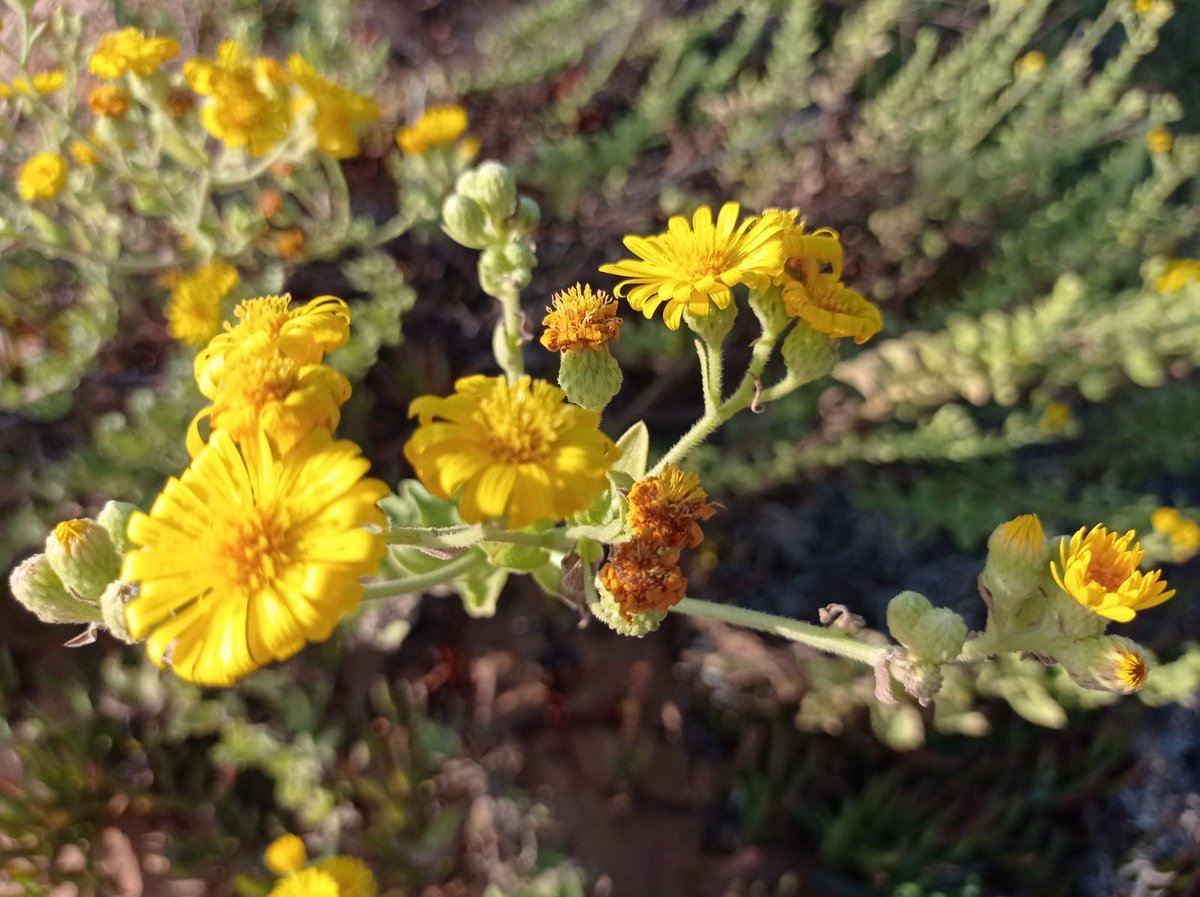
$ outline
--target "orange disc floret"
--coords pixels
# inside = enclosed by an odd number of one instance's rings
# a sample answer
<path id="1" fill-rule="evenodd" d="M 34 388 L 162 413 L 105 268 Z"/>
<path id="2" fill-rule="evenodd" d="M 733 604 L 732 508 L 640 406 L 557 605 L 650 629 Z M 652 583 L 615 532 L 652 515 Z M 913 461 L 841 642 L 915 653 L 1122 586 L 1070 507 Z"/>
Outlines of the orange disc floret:
<path id="1" fill-rule="evenodd" d="M 608 342 L 618 340 L 622 321 L 616 314 L 618 303 L 602 290 L 593 292 L 589 285 L 578 284 L 552 296 L 552 302 L 543 321 L 544 331 L 541 337 L 541 344 L 550 351 L 560 352 L 576 348 L 600 349 Z"/>
<path id="2" fill-rule="evenodd" d="M 647 477 L 634 484 L 629 494 L 630 512 L 629 523 L 636 536 L 652 540 L 675 551 L 697 547 L 703 541 L 704 535 L 697 521 L 709 520 L 716 512 L 717 506 L 709 502 L 707 493 L 701 486 L 698 476 L 684 471 L 671 463 L 659 474 Z"/>
<path id="3" fill-rule="evenodd" d="M 678 565 L 679 551 L 662 547 L 652 539 L 637 538 L 615 546 L 608 561 L 600 571 L 600 581 L 612 596 L 622 616 L 627 622 L 632 620 L 634 614 L 650 612 L 665 612 L 683 600 L 686 594 L 687 582 Z"/>
<path id="4" fill-rule="evenodd" d="M 1083 606 L 1104 617 L 1119 622 L 1129 622 L 1141 611 L 1165 602 L 1175 594 L 1175 590 L 1168 590 L 1160 569 L 1145 573 L 1137 569 L 1145 553 L 1131 530 L 1120 536 L 1098 524 L 1089 531 L 1083 526 L 1068 540 L 1060 540 L 1061 571 L 1056 563 L 1051 563 L 1052 576 L 1063 590 Z"/>

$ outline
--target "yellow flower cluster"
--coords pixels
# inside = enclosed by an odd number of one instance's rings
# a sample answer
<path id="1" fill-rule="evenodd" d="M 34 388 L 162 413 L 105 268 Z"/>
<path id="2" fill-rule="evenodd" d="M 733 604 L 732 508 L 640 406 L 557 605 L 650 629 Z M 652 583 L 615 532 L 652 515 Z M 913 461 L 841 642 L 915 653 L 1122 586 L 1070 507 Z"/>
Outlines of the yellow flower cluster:
<path id="1" fill-rule="evenodd" d="M 488 519 L 503 519 L 509 528 L 518 529 L 539 521 L 555 521 L 587 508 L 607 483 L 607 473 L 620 454 L 612 440 L 599 429 L 599 414 L 564 402 L 564 392 L 550 383 L 524 376 L 511 385 L 504 378 L 478 375 L 457 380 L 454 396 L 423 396 L 411 402 L 410 415 L 418 418 L 418 428 L 406 444 L 404 453 L 427 490 L 441 498 L 458 497 L 462 519 L 471 524 Z"/>
<path id="2" fill-rule="evenodd" d="M 1099 524 L 1089 530 L 1083 526 L 1069 539 L 1061 539 L 1059 563 L 1051 562 L 1052 576 L 1060 588 L 1084 607 L 1104 617 L 1119 622 L 1129 622 L 1141 611 L 1163 603 L 1174 595 L 1176 591 L 1167 589 L 1160 570 L 1143 573 L 1138 569 L 1144 554 L 1133 529 L 1120 536 Z"/>
<path id="3" fill-rule="evenodd" d="M 180 54 L 180 43 L 173 37 L 148 37 L 137 28 L 126 28 L 102 36 L 89 62 L 89 73 L 107 80 L 114 80 L 128 73 L 144 76 L 153 75 L 163 63 L 175 58 Z"/>
<path id="4" fill-rule="evenodd" d="M 1169 539 L 1173 550 L 1173 560 L 1180 563 L 1185 562 L 1200 552 L 1200 524 L 1183 516 L 1176 508 L 1161 507 L 1154 512 L 1151 518 L 1152 528 Z"/>
<path id="5" fill-rule="evenodd" d="M 308 866 L 307 854 L 302 841 L 297 836 L 288 834 L 278 839 L 268 847 L 264 857 L 265 864 L 272 872 L 281 877 L 270 893 L 269 897 L 376 897 L 379 889 L 370 871 L 362 861 L 348 856 L 334 856 Z"/>
<path id="6" fill-rule="evenodd" d="M 66 159 L 57 153 L 43 151 L 34 155 L 20 168 L 17 174 L 18 192 L 22 199 L 28 202 L 36 200 L 53 200 L 58 196 L 65 184 L 68 166 Z"/>
<path id="7" fill-rule="evenodd" d="M 357 129 L 379 119 L 380 108 L 374 100 L 354 92 L 320 76 L 312 65 L 299 54 L 292 54 L 288 60 L 288 69 L 295 83 L 302 93 L 293 104 L 293 108 L 301 111 L 310 106 L 314 109 L 312 124 L 318 147 L 335 158 L 348 158 L 358 155 L 360 147 Z"/>
<path id="8" fill-rule="evenodd" d="M 713 307 L 727 309 L 733 300 L 732 288 L 741 283 L 761 292 L 779 286 L 789 316 L 802 319 L 820 332 L 836 338 L 852 337 L 861 344 L 882 329 L 882 317 L 877 307 L 842 284 L 842 248 L 836 232 L 825 228 L 808 234 L 796 211 L 771 210 L 738 223 L 740 208 L 737 203 L 725 203 L 714 221 L 710 208 L 701 206 L 689 221 L 679 215 L 670 219 L 667 231 L 651 237 L 627 236 L 623 242 L 638 258 L 602 265 L 600 271 L 623 278 L 614 290 L 648 318 L 662 305 L 664 321 L 670 329 L 678 329 L 685 313 L 695 317 L 706 317 Z"/>
<path id="9" fill-rule="evenodd" d="M 383 555 L 385 518 L 377 503 L 389 490 L 381 481 L 363 478 L 370 465 L 353 442 L 335 441 L 332 432 L 350 387 L 342 376 L 320 364 L 325 352 L 347 342 L 350 312 L 343 300 L 326 296 L 292 310 L 288 296 L 244 301 L 237 309 L 238 324 L 217 335 L 197 357 L 194 371 L 202 393 L 212 401 L 193 422 L 188 439 L 192 462 L 180 478 L 170 480 L 147 514 L 134 513 L 127 534 L 135 548 L 126 555 L 121 578 L 136 585 L 138 595 L 124 607 L 131 637 L 146 640 L 151 659 L 193 682 L 225 686 L 264 664 L 289 657 L 310 641 L 326 639 L 341 616 L 355 608 L 363 593 L 360 578 L 375 572 Z M 208 416 L 213 430 L 207 444 L 199 437 L 198 423 Z"/>
<path id="10" fill-rule="evenodd" d="M 0 98 L 11 97 L 15 95 L 30 96 L 34 93 L 44 95 L 55 92 L 65 84 L 65 73 L 61 70 L 53 70 L 32 76 L 32 80 L 21 77 L 17 78 L 10 84 L 0 82 Z"/>
<path id="11" fill-rule="evenodd" d="M 219 332 L 222 319 L 221 301 L 238 284 L 237 270 L 226 264 L 213 262 L 206 264 L 193 272 L 179 277 L 174 281 L 171 300 L 167 309 L 168 331 L 173 338 L 192 345 L 204 345 Z"/>
<path id="12" fill-rule="evenodd" d="M 433 106 L 425 110 L 415 123 L 401 128 L 395 134 L 397 144 L 407 156 L 421 156 L 433 149 L 458 145 L 457 151 L 465 158 L 472 158 L 478 150 L 478 141 L 473 138 L 467 138 L 458 143 L 466 131 L 468 123 L 467 113 L 460 105 Z"/>

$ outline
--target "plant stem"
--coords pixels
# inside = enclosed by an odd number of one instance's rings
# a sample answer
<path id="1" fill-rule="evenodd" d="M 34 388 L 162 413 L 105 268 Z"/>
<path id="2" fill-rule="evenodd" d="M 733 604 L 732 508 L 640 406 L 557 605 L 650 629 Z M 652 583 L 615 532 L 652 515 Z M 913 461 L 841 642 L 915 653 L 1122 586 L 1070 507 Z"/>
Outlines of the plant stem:
<path id="1" fill-rule="evenodd" d="M 524 373 L 524 367 L 520 327 L 521 317 L 519 291 L 515 286 L 507 285 L 496 297 L 501 303 L 503 311 L 502 318 L 497 327 L 498 332 L 494 343 L 498 363 L 504 372 L 510 384 L 515 383 Z"/>
<path id="2" fill-rule="evenodd" d="M 481 524 L 466 526 L 438 528 L 410 527 L 393 527 L 388 531 L 387 540 L 389 544 L 446 551 L 456 550 L 487 542 L 523 545 L 559 550 L 568 550 L 573 542 L 562 528 L 551 529 L 538 533 L 516 532 L 492 529 Z"/>
<path id="3" fill-rule="evenodd" d="M 481 551 L 469 551 L 464 554 L 428 572 L 366 585 L 363 594 L 363 601 L 375 600 L 422 592 L 470 572 L 486 563 L 488 557 Z"/>
<path id="4" fill-rule="evenodd" d="M 830 653 L 873 666 L 889 649 L 886 645 L 871 644 L 839 631 L 771 614 L 690 598 L 686 598 L 670 609 L 674 612 L 701 618 L 712 619 L 779 636 Z"/>

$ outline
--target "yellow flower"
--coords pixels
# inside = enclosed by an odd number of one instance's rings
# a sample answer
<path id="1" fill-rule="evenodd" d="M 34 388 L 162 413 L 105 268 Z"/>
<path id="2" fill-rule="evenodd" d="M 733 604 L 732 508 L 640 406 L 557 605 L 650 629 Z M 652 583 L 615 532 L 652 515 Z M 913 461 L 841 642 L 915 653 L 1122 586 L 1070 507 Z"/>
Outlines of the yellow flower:
<path id="1" fill-rule="evenodd" d="M 91 90 L 88 97 L 89 108 L 94 116 L 119 118 L 125 115 L 130 105 L 130 98 L 128 93 L 120 87 L 114 84 L 100 84 Z"/>
<path id="2" fill-rule="evenodd" d="M 477 375 L 458 380 L 453 397 L 424 396 L 412 401 L 409 415 L 418 417 L 419 426 L 405 447 L 405 454 L 423 485 L 440 498 L 459 496 L 461 518 L 470 523 L 507 516 L 508 526 L 519 529 L 536 521 L 557 520 L 588 507 L 597 494 L 607 486 L 606 473 L 620 455 L 613 441 L 598 429 L 599 414 L 565 403 L 563 391 L 549 383 L 524 376 L 510 386 L 503 377 Z"/>
<path id="3" fill-rule="evenodd" d="M 1038 425 L 1040 430 L 1045 433 L 1052 434 L 1062 432 L 1073 420 L 1073 413 L 1070 406 L 1063 402 L 1053 401 L 1046 405 Z"/>
<path id="4" fill-rule="evenodd" d="M 355 443 L 334 440 L 328 431 L 316 430 L 288 453 L 279 454 L 265 434 L 239 446 L 229 434 L 218 432 L 179 479 L 171 479 L 155 501 L 149 514 L 135 513 L 129 523 L 129 540 L 140 547 L 126 555 L 121 579 L 139 584 L 138 596 L 125 607 L 131 636 L 147 640 L 148 656 L 161 667 L 168 661 L 178 676 L 203 685 L 228 685 L 266 663 L 291 657 L 308 641 L 326 640 L 341 617 L 356 607 L 363 591 L 359 578 L 374 573 L 383 555 L 385 517 L 375 503 L 389 491 L 381 481 L 362 478 L 370 466 Z"/>
<path id="5" fill-rule="evenodd" d="M 194 345 L 203 345 L 219 332 L 222 320 L 221 301 L 237 284 L 239 279 L 236 269 L 223 263 L 208 263 L 191 273 L 177 278 L 173 284 L 171 301 L 167 309 L 168 331 L 173 338 Z"/>
<path id="6" fill-rule="evenodd" d="M 1096 525 L 1089 531 L 1083 526 L 1071 538 L 1069 544 L 1065 538 L 1060 541 L 1061 571 L 1056 563 L 1051 563 L 1052 574 L 1059 587 L 1083 606 L 1104 617 L 1119 622 L 1130 622 L 1138 612 L 1163 603 L 1176 593 L 1167 589 L 1160 570 L 1143 573 L 1137 569 L 1144 555 L 1139 543 L 1134 541 L 1136 533 L 1132 530 L 1119 537 L 1101 525 Z"/>
<path id="7" fill-rule="evenodd" d="M 28 202 L 39 200 L 51 200 L 57 197 L 65 184 L 68 167 L 67 159 L 56 153 L 44 151 L 33 155 L 19 170 L 17 176 L 18 192 L 22 199 Z"/>
<path id="8" fill-rule="evenodd" d="M 664 612 L 681 601 L 686 595 L 687 581 L 678 567 L 678 551 L 662 547 L 652 539 L 636 538 L 630 541 L 618 544 L 612 550 L 609 560 L 600 571 L 600 582 L 612 596 L 623 619 L 631 621 L 635 613 Z"/>
<path id="9" fill-rule="evenodd" d="M 260 428 L 269 436 L 278 450 L 285 453 L 315 429 L 334 430 L 340 420 L 340 407 L 351 395 L 351 387 L 345 377 L 331 368 L 318 364 L 301 365 L 263 338 L 231 356 L 224 367 L 220 388 L 210 397 L 213 402 L 198 413 L 189 427 L 187 441 L 188 453 L 195 458 L 203 448 L 204 442 L 199 431 L 199 422 L 208 416 L 212 432 L 226 431 L 240 444 L 255 440 Z"/>
<path id="10" fill-rule="evenodd" d="M 1149 152 L 1157 154 L 1164 154 L 1170 152 L 1173 145 L 1173 139 L 1171 133 L 1167 128 L 1159 126 L 1151 129 L 1148 133 L 1146 139 L 1146 146 Z"/>
<path id="11" fill-rule="evenodd" d="M 319 363 L 326 353 L 345 344 L 349 337 L 350 309 L 344 300 L 331 296 L 318 297 L 298 308 L 289 308 L 291 297 L 286 295 L 244 300 L 234 311 L 239 323 L 235 326 L 226 325 L 226 330 L 213 338 L 207 347 L 198 354 L 194 366 L 194 373 L 201 391 L 206 397 L 213 398 L 221 384 L 222 372 L 228 357 L 242 347 L 265 337 L 285 356 L 302 365 Z"/>
<path id="12" fill-rule="evenodd" d="M 248 58 L 239 43 L 229 40 L 221 44 L 216 59 L 194 58 L 184 65 L 185 78 L 194 91 L 209 98 L 201 110 L 201 122 L 210 134 L 231 147 L 245 147 L 252 156 L 263 156 L 287 136 L 293 122 L 287 88 L 289 77 L 277 61 L 264 57 Z"/>
<path id="13" fill-rule="evenodd" d="M 593 292 L 589 285 L 577 284 L 552 296 L 552 306 L 547 308 L 547 314 L 543 321 L 544 331 L 540 340 L 543 346 L 554 353 L 577 348 L 599 349 L 612 340 L 618 340 L 622 321 L 616 314 L 618 304 L 603 291 Z"/>
<path id="14" fill-rule="evenodd" d="M 1173 560 L 1180 563 L 1185 562 L 1200 552 L 1200 524 L 1184 517 L 1176 508 L 1160 507 L 1152 514 L 1151 523 L 1155 531 L 1169 538 L 1173 551 Z"/>
<path id="15" fill-rule="evenodd" d="M 361 861 L 355 858 L 344 856 L 333 856 L 316 865 L 318 870 L 334 879 L 338 888 L 338 897 L 376 897 L 378 890 L 376 883 L 368 867 Z"/>
<path id="16" fill-rule="evenodd" d="M 1167 261 L 1165 267 L 1155 280 L 1154 285 L 1155 290 L 1161 293 L 1168 293 L 1180 291 L 1191 284 L 1200 281 L 1200 259 L 1172 259 Z"/>
<path id="17" fill-rule="evenodd" d="M 281 876 L 295 873 L 304 867 L 307 861 L 307 854 L 303 841 L 297 836 L 293 834 L 289 834 L 279 837 L 269 845 L 264 854 L 264 862 L 268 869 L 275 874 Z"/>
<path id="18" fill-rule="evenodd" d="M 337 881 L 331 876 L 316 868 L 308 868 L 297 872 L 277 882 L 267 897 L 341 897 L 340 890 Z"/>
<path id="19" fill-rule="evenodd" d="M 292 54 L 287 61 L 290 74 L 309 102 L 314 106 L 313 127 L 318 147 L 336 158 L 348 158 L 358 155 L 360 148 L 356 127 L 368 124 L 376 120 L 380 114 L 379 106 L 374 100 L 343 87 L 320 76 L 312 65 L 299 54 Z"/>
<path id="20" fill-rule="evenodd" d="M 140 29 L 126 28 L 101 37 L 89 62 L 89 73 L 105 79 L 116 79 L 129 72 L 144 76 L 152 75 L 163 63 L 180 55 L 180 43 L 173 37 L 147 37 Z"/>
<path id="21" fill-rule="evenodd" d="M 732 301 L 732 286 L 758 278 L 772 278 L 782 273 L 784 258 L 778 227 L 761 218 L 750 218 L 738 225 L 740 205 L 730 202 L 722 207 L 714 224 L 711 208 L 705 206 L 696 210 L 690 223 L 682 216 L 671 217 L 666 232 L 653 237 L 626 236 L 623 245 L 640 258 L 600 266 L 600 271 L 624 278 L 613 291 L 619 298 L 627 293 L 630 305 L 649 319 L 664 302 L 663 320 L 671 330 L 678 329 L 685 311 L 699 317 L 708 315 L 711 303 L 724 310 Z"/>
<path id="22" fill-rule="evenodd" d="M 1043 52 L 1035 50 L 1027 53 L 1017 59 L 1013 67 L 1014 75 L 1021 77 L 1034 76 L 1043 71 L 1046 63 L 1046 58 Z"/>
<path id="23" fill-rule="evenodd" d="M 414 124 L 399 129 L 396 134 L 396 141 L 401 150 L 407 155 L 422 155 L 432 148 L 453 144 L 464 134 L 468 123 L 466 111 L 459 105 L 448 105 L 428 108 Z"/>
<path id="24" fill-rule="evenodd" d="M 659 474 L 647 477 L 635 483 L 629 493 L 629 525 L 636 536 L 646 538 L 668 548 L 679 550 L 694 548 L 703 542 L 704 535 L 697 521 L 709 520 L 716 512 L 716 506 L 708 502 L 708 496 L 695 473 L 686 473 L 676 465 L 670 464 Z"/>
<path id="25" fill-rule="evenodd" d="M 69 147 L 69 151 L 72 157 L 79 165 L 87 167 L 93 167 L 97 165 L 99 160 L 94 147 L 88 142 L 81 140 L 74 140 Z"/>
<path id="26" fill-rule="evenodd" d="M 32 84 L 25 77 L 20 77 L 14 80 L 11 85 L 0 83 L 0 98 L 11 97 L 15 94 L 30 96 L 35 91 L 42 96 L 58 90 L 65 84 L 65 73 L 61 70 L 52 70 L 47 72 L 37 74 L 32 77 Z"/>

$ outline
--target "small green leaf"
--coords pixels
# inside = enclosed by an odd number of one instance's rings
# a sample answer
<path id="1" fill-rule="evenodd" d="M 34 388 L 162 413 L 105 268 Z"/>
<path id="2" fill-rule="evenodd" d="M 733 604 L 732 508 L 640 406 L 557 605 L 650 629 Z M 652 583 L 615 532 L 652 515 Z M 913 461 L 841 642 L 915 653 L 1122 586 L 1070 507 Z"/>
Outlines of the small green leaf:
<path id="1" fill-rule="evenodd" d="M 479 618 L 494 616 L 498 599 L 510 572 L 502 568 L 494 568 L 469 575 L 455 584 L 463 601 L 464 608 L 469 616 Z"/>
<path id="2" fill-rule="evenodd" d="M 615 472 L 619 471 L 628 474 L 635 481 L 640 479 L 645 475 L 648 462 L 649 444 L 649 433 L 644 421 L 638 421 L 627 430 L 618 440 L 616 444 L 618 448 L 622 450 L 622 455 L 611 470 Z"/>

